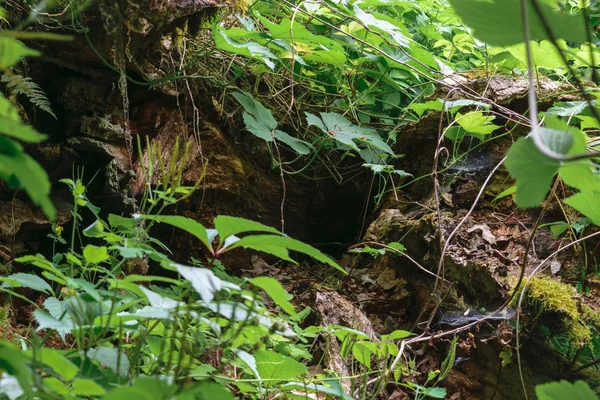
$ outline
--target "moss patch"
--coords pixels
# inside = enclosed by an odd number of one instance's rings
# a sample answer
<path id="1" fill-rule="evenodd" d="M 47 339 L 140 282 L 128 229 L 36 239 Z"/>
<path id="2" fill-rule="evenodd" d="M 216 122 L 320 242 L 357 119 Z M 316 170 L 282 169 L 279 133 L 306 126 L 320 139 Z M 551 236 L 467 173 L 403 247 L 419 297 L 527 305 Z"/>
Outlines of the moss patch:
<path id="1" fill-rule="evenodd" d="M 587 319 L 583 313 L 579 310 L 578 304 L 573 297 L 575 293 L 574 288 L 568 285 L 560 283 L 552 279 L 539 277 L 531 278 L 526 295 L 527 302 L 540 314 L 554 314 L 558 318 L 552 318 L 554 325 L 559 332 L 566 335 L 571 341 L 573 345 L 578 347 L 586 345 L 591 341 L 592 336 L 590 328 L 583 321 Z"/>

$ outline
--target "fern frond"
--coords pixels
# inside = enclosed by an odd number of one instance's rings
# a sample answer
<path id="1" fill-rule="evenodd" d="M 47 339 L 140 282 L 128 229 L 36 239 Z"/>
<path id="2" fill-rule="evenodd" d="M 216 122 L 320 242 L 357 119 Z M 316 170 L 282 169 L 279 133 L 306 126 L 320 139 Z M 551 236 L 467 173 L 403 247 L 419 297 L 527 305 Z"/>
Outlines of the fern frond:
<path id="1" fill-rule="evenodd" d="M 46 95 L 39 85 L 34 82 L 30 77 L 25 77 L 21 75 L 14 74 L 10 76 L 6 74 L 2 74 L 0 78 L 0 82 L 5 83 L 8 90 L 13 94 L 21 94 L 26 96 L 32 104 L 51 115 L 56 119 L 57 118 L 51 108 L 51 105 Z"/>

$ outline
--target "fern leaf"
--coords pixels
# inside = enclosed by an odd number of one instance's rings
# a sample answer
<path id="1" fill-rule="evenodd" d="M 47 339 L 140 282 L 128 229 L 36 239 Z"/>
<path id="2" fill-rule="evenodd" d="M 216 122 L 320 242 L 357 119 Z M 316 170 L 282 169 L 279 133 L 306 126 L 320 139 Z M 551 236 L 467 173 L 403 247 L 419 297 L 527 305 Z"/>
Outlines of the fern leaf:
<path id="1" fill-rule="evenodd" d="M 56 119 L 57 118 L 51 108 L 51 105 L 46 95 L 39 85 L 32 81 L 30 77 L 25 77 L 21 75 L 14 75 L 10 76 L 6 74 L 2 74 L 0 81 L 6 84 L 7 89 L 13 94 L 21 94 L 26 96 L 32 104 L 51 115 Z"/>

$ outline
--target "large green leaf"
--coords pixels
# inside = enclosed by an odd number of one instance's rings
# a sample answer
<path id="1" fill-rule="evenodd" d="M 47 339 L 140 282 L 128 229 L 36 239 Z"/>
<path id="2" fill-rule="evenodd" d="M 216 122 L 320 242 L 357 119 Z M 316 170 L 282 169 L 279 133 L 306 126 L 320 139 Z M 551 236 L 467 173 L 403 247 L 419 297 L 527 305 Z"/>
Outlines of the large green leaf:
<path id="1" fill-rule="evenodd" d="M 254 221 L 242 218 L 222 215 L 220 215 L 214 218 L 214 224 L 219 236 L 221 244 L 227 238 L 233 235 L 237 235 L 241 233 L 250 232 L 259 232 L 272 233 L 281 235 L 283 234 L 276 229 Z"/>
<path id="2" fill-rule="evenodd" d="M 28 48 L 20 42 L 15 39 L 8 36 L 0 36 L 0 70 L 5 70 L 12 67 L 24 58 L 30 56 L 39 56 L 40 54 L 38 51 Z"/>
<path id="3" fill-rule="evenodd" d="M 254 58 L 263 61 L 269 68 L 274 69 L 275 65 L 273 60 L 277 60 L 279 58 L 274 54 L 272 53 L 270 49 L 257 43 L 252 41 L 244 42 L 239 41 L 232 38 L 227 34 L 230 32 L 216 27 L 214 34 L 214 40 L 217 48 L 228 52 Z"/>
<path id="4" fill-rule="evenodd" d="M 395 155 L 390 146 L 384 141 L 376 130 L 370 128 L 362 127 L 353 124 L 347 119 L 341 115 L 336 113 L 322 113 L 318 116 L 307 112 L 306 115 L 308 124 L 316 126 L 331 138 L 345 145 L 358 152 L 360 151 L 357 143 L 365 145 L 369 145 L 390 155 Z"/>
<path id="5" fill-rule="evenodd" d="M 45 214 L 52 220 L 54 220 L 56 213 L 55 207 L 49 197 L 51 186 L 46 172 L 36 161 L 23 151 L 21 146 L 7 138 L 0 136 L 0 179 L 6 180 L 11 186 L 15 186 L 23 188 L 35 204 L 41 207 Z"/>
<path id="6" fill-rule="evenodd" d="M 273 116 L 271 111 L 258 102 L 247 92 L 240 91 L 231 93 L 240 104 L 244 107 L 245 111 L 243 115 L 243 119 L 247 130 L 256 136 L 268 142 L 272 142 L 274 138 L 286 144 L 298 153 L 304 155 L 309 154 L 312 150 L 312 145 L 302 140 L 295 138 L 280 130 L 277 130 L 278 123 Z"/>
<path id="7" fill-rule="evenodd" d="M 581 192 L 567 198 L 564 202 L 592 220 L 593 223 L 600 226 L 600 191 L 588 191 L 584 192 Z"/>
<path id="8" fill-rule="evenodd" d="M 38 132 L 32 127 L 22 122 L 17 109 L 13 104 L 0 93 L 0 133 L 18 140 L 31 143 L 38 143 L 46 139 L 48 137 Z"/>
<path id="9" fill-rule="evenodd" d="M 545 198 L 549 190 L 553 178 L 559 170 L 559 162 L 544 155 L 537 148 L 532 138 L 520 138 L 510 149 L 506 158 L 505 165 L 510 174 L 516 179 L 516 197 L 515 201 L 517 205 L 524 208 L 529 207 L 534 207 L 540 205 Z"/>
<path id="10" fill-rule="evenodd" d="M 204 302 L 208 304 L 214 297 L 215 293 L 224 288 L 233 288 L 238 289 L 240 288 L 231 283 L 223 281 L 216 276 L 211 270 L 203 268 L 198 268 L 190 267 L 178 264 L 173 264 L 176 269 L 185 279 L 189 280 L 193 287 L 201 297 Z"/>
<path id="11" fill-rule="evenodd" d="M 73 379 L 80 369 L 69 360 L 63 356 L 63 352 L 49 348 L 43 348 L 36 350 L 35 355 L 36 359 L 49 366 L 59 375 L 66 380 L 70 380 Z M 33 352 L 29 351 L 28 353 L 33 356 Z"/>
<path id="12" fill-rule="evenodd" d="M 206 247 L 208 249 L 212 251 L 212 247 L 208 237 L 206 228 L 198 222 L 192 219 L 182 216 L 164 216 L 154 215 L 156 216 L 148 215 L 136 215 L 137 218 L 146 219 L 168 224 L 183 230 L 193 235 L 201 241 Z"/>
<path id="13" fill-rule="evenodd" d="M 278 255 L 273 252 L 275 251 L 286 250 L 296 251 L 308 255 L 345 273 L 345 270 L 339 266 L 336 262 L 315 248 L 300 241 L 287 237 L 271 235 L 254 235 L 245 237 L 234 243 L 230 247 L 230 249 L 241 247 L 253 249 L 259 251 L 263 251 L 268 253 Z M 282 257 L 283 259 L 294 262 L 292 259 Z"/>
<path id="14" fill-rule="evenodd" d="M 451 4 L 467 26 L 473 28 L 473 35 L 478 39 L 491 45 L 506 46 L 524 42 L 524 32 L 521 11 L 521 0 L 450 0 Z M 585 26 L 582 15 L 569 15 L 552 8 L 541 1 L 537 0 L 544 18 L 552 29 L 555 37 L 578 43 L 583 43 L 587 41 Z M 531 5 L 531 0 L 527 0 L 531 40 L 538 40 L 551 39 L 546 33 L 540 19 Z"/>
<path id="15" fill-rule="evenodd" d="M 501 127 L 492 123 L 491 122 L 496 118 L 492 116 L 486 116 L 480 111 L 474 111 L 463 115 L 458 112 L 456 119 L 458 123 L 465 131 L 482 140 L 484 140 L 485 136 L 489 135 L 496 130 Z"/>
<path id="16" fill-rule="evenodd" d="M 33 274 L 20 273 L 12 274 L 5 278 L 0 278 L 0 279 L 5 281 L 2 285 L 2 287 L 8 287 L 13 286 L 29 288 L 34 290 L 48 294 L 52 294 L 53 292 L 51 286 L 44 280 L 38 276 Z"/>
<path id="17" fill-rule="evenodd" d="M 127 377 L 129 373 L 130 363 L 126 353 L 122 349 L 101 346 L 99 347 L 89 349 L 86 353 L 87 357 L 98 362 L 107 367 L 122 377 Z"/>
<path id="18" fill-rule="evenodd" d="M 598 398 L 594 393 L 586 382 L 582 381 L 577 381 L 572 383 L 562 379 L 560 382 L 551 382 L 535 386 L 535 392 L 538 400 L 564 400 L 568 399 L 587 400 L 597 400 Z"/>
<path id="19" fill-rule="evenodd" d="M 289 380 L 296 378 L 304 374 L 308 373 L 307 367 L 303 364 L 299 362 L 272 351 L 262 350 L 253 355 L 256 361 L 256 368 L 261 379 L 266 379 L 271 380 L 269 383 L 272 384 L 272 380 Z"/>
<path id="20" fill-rule="evenodd" d="M 258 287 L 264 290 L 275 303 L 279 306 L 287 313 L 294 318 L 297 319 L 297 315 L 293 305 L 289 301 L 290 294 L 288 293 L 278 281 L 270 277 L 257 277 L 249 280 L 249 282 Z"/>

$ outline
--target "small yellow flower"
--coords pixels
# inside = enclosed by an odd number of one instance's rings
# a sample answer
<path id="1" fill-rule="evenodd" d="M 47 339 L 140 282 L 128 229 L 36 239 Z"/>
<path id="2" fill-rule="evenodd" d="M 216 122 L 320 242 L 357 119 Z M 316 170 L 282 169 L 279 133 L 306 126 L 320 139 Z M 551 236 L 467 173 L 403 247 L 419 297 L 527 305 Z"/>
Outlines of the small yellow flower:
<path id="1" fill-rule="evenodd" d="M 61 235 L 61 234 L 64 230 L 64 228 L 62 226 L 58 225 L 55 228 L 55 230 L 56 234 Z"/>

